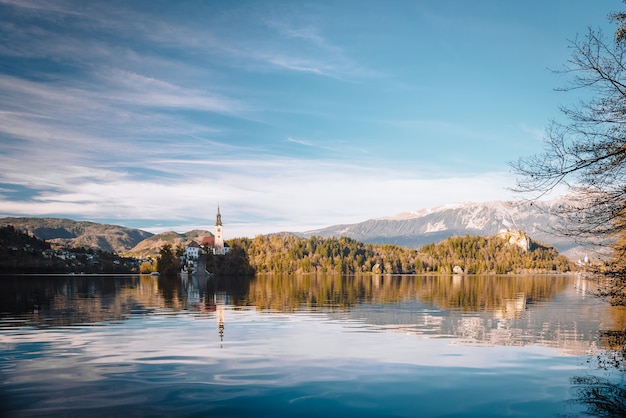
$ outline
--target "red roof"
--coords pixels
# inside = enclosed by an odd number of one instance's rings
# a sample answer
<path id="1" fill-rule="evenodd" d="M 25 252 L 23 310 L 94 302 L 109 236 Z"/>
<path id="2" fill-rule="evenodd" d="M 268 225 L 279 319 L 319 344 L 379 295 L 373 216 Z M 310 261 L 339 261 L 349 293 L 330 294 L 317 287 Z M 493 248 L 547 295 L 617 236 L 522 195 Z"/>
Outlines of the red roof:
<path id="1" fill-rule="evenodd" d="M 215 237 L 213 236 L 204 236 L 202 240 L 200 245 L 203 246 L 213 247 L 215 244 Z"/>

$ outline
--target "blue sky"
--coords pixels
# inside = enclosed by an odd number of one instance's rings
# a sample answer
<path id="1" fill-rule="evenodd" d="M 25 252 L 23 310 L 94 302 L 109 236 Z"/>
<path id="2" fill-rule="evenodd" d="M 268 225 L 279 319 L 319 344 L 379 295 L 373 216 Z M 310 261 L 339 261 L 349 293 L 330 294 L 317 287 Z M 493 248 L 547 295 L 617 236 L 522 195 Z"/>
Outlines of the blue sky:
<path id="1" fill-rule="evenodd" d="M 589 28 L 602 28 L 611 37 L 614 26 L 606 16 L 625 7 L 621 1 L 446 1 L 74 1 L 0 0 L 0 216 L 50 216 L 119 224 L 154 231 L 212 228 L 218 203 L 222 212 L 226 238 L 282 231 L 303 231 L 341 223 L 351 223 L 439 205 L 516 198 L 507 188 L 515 184 L 508 163 L 543 150 L 541 139 L 548 120 L 559 116 L 558 107 L 578 102 L 581 93 L 554 92 L 567 81 L 550 70 L 561 68 L 570 56 L 568 42 Z"/>

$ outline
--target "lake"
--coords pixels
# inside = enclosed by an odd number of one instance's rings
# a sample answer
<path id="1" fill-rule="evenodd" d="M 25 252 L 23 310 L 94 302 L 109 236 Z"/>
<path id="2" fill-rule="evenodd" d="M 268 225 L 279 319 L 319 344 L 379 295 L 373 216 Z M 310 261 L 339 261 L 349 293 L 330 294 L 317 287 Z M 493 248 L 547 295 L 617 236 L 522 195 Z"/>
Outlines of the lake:
<path id="1" fill-rule="evenodd" d="M 622 332 L 626 327 L 626 311 L 597 296 L 595 282 L 576 276 L 275 276 L 202 278 L 64 275 L 60 276 L 0 276 L 0 394 L 5 416 L 86 416 L 335 417 L 497 417 L 577 416 L 587 412 L 597 413 L 624 402 Z"/>

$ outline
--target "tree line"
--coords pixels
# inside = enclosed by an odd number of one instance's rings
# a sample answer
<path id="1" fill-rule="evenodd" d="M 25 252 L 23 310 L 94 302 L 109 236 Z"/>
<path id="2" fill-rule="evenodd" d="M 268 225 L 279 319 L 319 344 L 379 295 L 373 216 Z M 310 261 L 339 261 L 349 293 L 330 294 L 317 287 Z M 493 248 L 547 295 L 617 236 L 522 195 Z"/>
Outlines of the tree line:
<path id="1" fill-rule="evenodd" d="M 401 274 L 442 273 L 453 273 L 456 267 L 469 274 L 494 274 L 548 272 L 569 272 L 572 266 L 568 259 L 560 254 L 553 247 L 543 246 L 527 251 L 497 236 L 487 237 L 469 236 L 449 238 L 438 244 L 428 244 L 417 251 L 391 244 L 373 244 L 363 243 L 347 237 L 335 238 L 310 237 L 304 238 L 292 235 L 266 235 L 253 238 L 240 238 L 229 241 L 229 246 L 243 256 L 245 263 L 258 273 L 303 273 L 348 274 L 371 273 Z"/>

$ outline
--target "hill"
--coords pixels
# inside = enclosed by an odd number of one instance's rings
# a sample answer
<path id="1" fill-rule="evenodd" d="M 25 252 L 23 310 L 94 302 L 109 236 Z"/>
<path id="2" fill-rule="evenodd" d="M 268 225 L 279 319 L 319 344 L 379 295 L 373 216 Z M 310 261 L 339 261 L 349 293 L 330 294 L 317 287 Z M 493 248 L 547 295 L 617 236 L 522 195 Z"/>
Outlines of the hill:
<path id="1" fill-rule="evenodd" d="M 279 233 L 270 235 L 285 236 L 294 235 L 306 238 L 316 236 L 327 238 L 345 236 L 364 243 L 381 244 L 393 244 L 415 249 L 431 243 L 438 243 L 449 237 L 470 235 L 475 236 L 490 236 L 498 234 L 502 229 L 523 231 L 538 241 L 554 246 L 561 253 L 573 260 L 584 258 L 587 250 L 572 239 L 558 236 L 550 231 L 551 225 L 558 223 L 558 218 L 550 214 L 552 205 L 559 205 L 559 200 L 549 202 L 535 202 L 531 204 L 523 204 L 500 201 L 451 205 L 403 213 L 396 216 L 368 220 L 353 224 L 337 225 L 302 233 Z M 175 246 L 212 234 L 201 229 L 184 233 L 168 232 L 156 235 L 141 230 L 90 222 L 53 218 L 1 218 L 0 225 L 13 225 L 53 244 L 99 249 L 137 256 L 156 255 L 164 242 Z"/>
<path id="2" fill-rule="evenodd" d="M 428 244 L 440 242 L 449 237 L 469 235 L 476 236 L 489 236 L 498 234 L 502 229 L 523 231 L 538 241 L 547 243 L 557 248 L 559 252 L 573 259 L 584 257 L 585 250 L 571 238 L 560 237 L 550 231 L 551 226 L 558 222 L 558 218 L 550 214 L 552 205 L 559 205 L 558 200 L 549 202 L 522 203 L 498 201 L 450 205 L 399 214 L 398 216 L 373 219 L 354 224 L 332 226 L 316 230 L 304 232 L 301 236 L 306 237 L 316 236 L 327 237 L 335 237 L 346 236 L 356 240 L 368 243 L 389 243 L 416 249 Z"/>
<path id="3" fill-rule="evenodd" d="M 166 243 L 172 244 L 173 249 L 192 240 L 200 240 L 205 236 L 212 236 L 213 234 L 206 230 L 194 230 L 183 233 L 179 233 L 171 231 L 158 234 L 153 234 L 143 230 L 108 224 L 103 224 L 87 221 L 76 221 L 68 219 L 58 218 L 7 217 L 0 219 L 0 227 L 11 225 L 17 230 L 25 232 L 56 247 L 78 248 L 82 247 L 140 257 L 158 255 L 160 248 Z"/>
<path id="4" fill-rule="evenodd" d="M 120 253 L 125 253 L 142 241 L 154 234 L 138 229 L 128 228 L 121 226 L 84 221 L 76 221 L 68 219 L 56 218 L 8 217 L 0 219 L 0 226 L 12 225 L 15 229 L 26 232 L 55 246 L 80 248 L 81 247 L 97 249 L 109 252 Z"/>
<path id="5" fill-rule="evenodd" d="M 184 233 L 177 233 L 173 231 L 170 231 L 154 235 L 140 242 L 134 247 L 127 251 L 127 254 L 136 257 L 145 257 L 150 256 L 154 257 L 158 256 L 159 251 L 164 244 L 170 244 L 174 249 L 179 246 L 183 246 L 193 240 L 200 242 L 204 236 L 214 236 L 211 232 L 204 230 L 194 230 Z"/>
<path id="6" fill-rule="evenodd" d="M 441 273 L 498 274 L 521 273 L 559 273 L 571 271 L 572 263 L 560 254 L 553 247 L 537 242 L 521 231 L 510 231 L 501 234 L 485 237 L 474 236 L 450 237 L 437 244 L 427 244 L 419 250 L 412 250 L 391 244 L 366 244 L 347 237 L 337 238 L 322 238 L 318 236 L 303 238 L 292 236 L 258 236 L 253 239 L 236 239 L 231 241 L 232 248 L 241 248 L 253 269 L 259 273 L 323 273 L 352 274 L 365 273 L 416 274 L 436 272 Z"/>
<path id="7" fill-rule="evenodd" d="M 139 266 L 135 258 L 128 258 L 100 250 L 82 248 L 67 249 L 67 248 L 52 250 L 50 243 L 15 228 L 10 226 L 0 226 L 0 270 L 1 274 L 12 273 L 104 273 L 108 274 L 137 272 Z"/>

